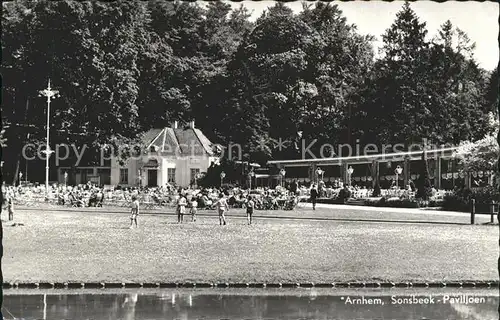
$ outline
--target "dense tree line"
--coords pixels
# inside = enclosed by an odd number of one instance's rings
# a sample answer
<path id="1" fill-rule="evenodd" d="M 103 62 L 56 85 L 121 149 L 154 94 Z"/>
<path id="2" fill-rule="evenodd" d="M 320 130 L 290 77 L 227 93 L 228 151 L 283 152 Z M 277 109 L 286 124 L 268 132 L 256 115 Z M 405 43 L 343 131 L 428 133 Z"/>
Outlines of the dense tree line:
<path id="1" fill-rule="evenodd" d="M 45 88 L 49 77 L 61 96 L 52 103 L 51 143 L 75 143 L 96 150 L 104 144 L 136 141 L 140 133 L 178 121 L 185 122 L 194 120 L 210 139 L 224 145 L 239 143 L 243 148 L 243 159 L 263 162 L 270 158 L 301 157 L 299 136 L 309 142 L 318 139 L 311 150 L 318 153 L 320 144 L 353 144 L 418 143 L 424 138 L 436 143 L 458 143 L 464 140 L 476 140 L 493 131 L 488 123 L 488 112 L 495 112 L 498 101 L 498 69 L 491 73 L 479 68 L 473 56 L 474 46 L 466 34 L 448 21 L 444 22 L 436 38 L 428 41 L 425 23 L 421 23 L 409 4 L 405 3 L 392 25 L 384 34 L 380 57 L 375 59 L 371 36 L 363 36 L 349 23 L 336 5 L 327 3 L 305 4 L 302 12 L 296 14 L 280 2 L 265 12 L 254 22 L 249 21 L 250 13 L 243 7 L 232 11 L 230 5 L 220 2 L 210 2 L 203 6 L 191 2 L 137 1 L 102 2 L 48 1 L 17 1 L 3 4 L 2 63 L 3 87 L 2 120 L 5 128 L 4 173 L 11 181 L 17 177 L 22 146 L 29 142 L 44 141 L 46 116 L 45 99 L 38 97 L 38 90 Z M 87 152 L 89 162 L 96 160 L 95 153 Z M 280 139 L 286 142 L 283 147 L 275 143 Z"/>

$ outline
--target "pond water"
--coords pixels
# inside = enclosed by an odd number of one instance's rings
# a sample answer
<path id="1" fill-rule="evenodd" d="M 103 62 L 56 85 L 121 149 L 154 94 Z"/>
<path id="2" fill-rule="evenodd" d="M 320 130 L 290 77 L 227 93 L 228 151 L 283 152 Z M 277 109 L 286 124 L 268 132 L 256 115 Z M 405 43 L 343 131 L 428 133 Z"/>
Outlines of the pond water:
<path id="1" fill-rule="evenodd" d="M 2 311 L 4 319 L 121 319 L 129 320 L 164 319 L 283 319 L 291 320 L 362 319 L 456 319 L 476 319 L 481 320 L 498 319 L 498 289 L 490 290 L 402 290 L 387 289 L 383 290 L 352 290 L 328 289 L 321 290 L 313 289 L 277 290 L 264 289 L 258 290 L 240 289 L 145 290 L 104 290 L 5 290 Z"/>

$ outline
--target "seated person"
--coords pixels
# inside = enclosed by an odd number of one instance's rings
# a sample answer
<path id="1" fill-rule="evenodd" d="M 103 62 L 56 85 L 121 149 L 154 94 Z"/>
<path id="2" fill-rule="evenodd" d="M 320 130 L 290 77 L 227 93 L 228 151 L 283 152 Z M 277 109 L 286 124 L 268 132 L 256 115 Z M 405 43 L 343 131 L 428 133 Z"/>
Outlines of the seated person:
<path id="1" fill-rule="evenodd" d="M 205 194 L 201 197 L 201 201 L 200 203 L 201 207 L 210 207 L 212 205 L 212 201 L 210 200 L 206 194 Z"/>
<path id="2" fill-rule="evenodd" d="M 64 205 L 65 203 L 65 195 L 63 193 L 59 193 L 58 196 L 58 204 L 60 205 Z"/>
<path id="3" fill-rule="evenodd" d="M 348 187 L 346 186 L 340 190 L 339 193 L 338 197 L 342 203 L 346 203 L 349 198 L 350 198 L 352 194 Z"/>
<path id="4" fill-rule="evenodd" d="M 69 203 L 71 201 L 70 196 L 70 194 L 68 193 L 64 193 L 63 195 L 64 203 Z"/>
<path id="5" fill-rule="evenodd" d="M 89 198 L 88 205 L 89 207 L 96 206 L 99 201 L 97 197 L 97 193 L 93 192 L 90 196 Z"/>
<path id="6" fill-rule="evenodd" d="M 70 201 L 72 204 L 78 207 L 83 207 L 84 205 L 84 204 L 83 200 L 82 200 L 80 195 L 75 195 L 74 193 L 70 193 L 69 195 Z"/>
<path id="7" fill-rule="evenodd" d="M 433 185 L 431 191 L 431 196 L 434 197 L 437 195 L 437 191 Z"/>

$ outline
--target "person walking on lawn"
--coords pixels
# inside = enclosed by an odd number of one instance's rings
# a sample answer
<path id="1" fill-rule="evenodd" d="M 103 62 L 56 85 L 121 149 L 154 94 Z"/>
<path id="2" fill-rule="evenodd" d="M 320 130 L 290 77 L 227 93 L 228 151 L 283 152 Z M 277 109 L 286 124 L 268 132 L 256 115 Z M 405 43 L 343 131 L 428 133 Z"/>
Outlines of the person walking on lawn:
<path id="1" fill-rule="evenodd" d="M 315 184 L 313 184 L 313 185 L 310 192 L 310 199 L 312 203 L 313 209 L 314 211 L 316 207 L 316 201 L 318 196 L 318 192 L 317 188 Z"/>
<path id="2" fill-rule="evenodd" d="M 222 191 L 219 195 L 219 199 L 216 203 L 217 211 L 218 209 L 219 219 L 220 225 L 226 225 L 225 212 L 227 212 L 229 210 L 229 206 L 223 192 Z"/>
<path id="3" fill-rule="evenodd" d="M 251 225 L 252 223 L 252 216 L 254 211 L 255 203 L 252 198 L 251 196 L 248 196 L 246 203 L 245 202 L 248 225 Z"/>
<path id="4" fill-rule="evenodd" d="M 14 206 L 12 197 L 9 197 L 8 200 L 8 220 L 11 221 L 13 220 L 14 214 Z"/>
<path id="5" fill-rule="evenodd" d="M 178 223 L 182 223 L 183 221 L 183 215 L 184 215 L 186 210 L 187 202 L 186 198 L 181 194 L 179 195 L 180 197 L 178 203 L 177 209 L 178 217 Z"/>
<path id="6" fill-rule="evenodd" d="M 191 212 L 191 222 L 195 222 L 196 220 L 196 216 L 198 203 L 196 197 L 193 196 L 191 203 L 190 214 Z"/>
<path id="7" fill-rule="evenodd" d="M 137 218 L 139 214 L 139 201 L 138 201 L 136 196 L 134 196 L 132 197 L 131 210 L 131 218 L 130 216 L 131 223 L 129 228 L 132 229 L 133 227 L 134 221 L 135 223 L 136 229 L 138 226 Z"/>

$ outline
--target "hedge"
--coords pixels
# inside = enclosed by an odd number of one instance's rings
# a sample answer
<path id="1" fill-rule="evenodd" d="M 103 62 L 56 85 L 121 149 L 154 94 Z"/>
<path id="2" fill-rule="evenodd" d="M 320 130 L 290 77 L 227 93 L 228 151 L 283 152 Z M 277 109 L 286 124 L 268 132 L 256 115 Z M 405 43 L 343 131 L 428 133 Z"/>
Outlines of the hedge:
<path id="1" fill-rule="evenodd" d="M 483 188 L 473 190 L 464 188 L 456 191 L 452 194 L 446 195 L 443 202 L 443 209 L 447 210 L 469 212 L 471 208 L 471 200 L 475 198 L 478 210 L 488 209 L 488 205 L 493 201 L 498 201 L 500 195 L 497 189 L 491 186 L 488 186 Z"/>

